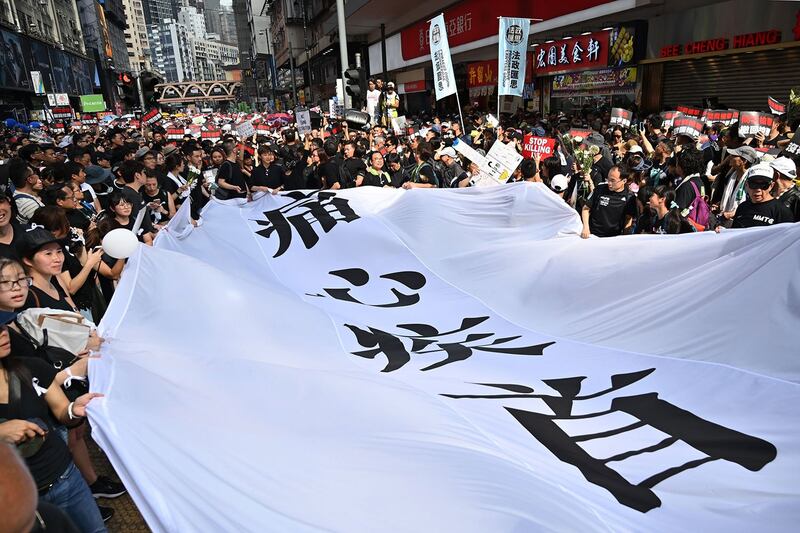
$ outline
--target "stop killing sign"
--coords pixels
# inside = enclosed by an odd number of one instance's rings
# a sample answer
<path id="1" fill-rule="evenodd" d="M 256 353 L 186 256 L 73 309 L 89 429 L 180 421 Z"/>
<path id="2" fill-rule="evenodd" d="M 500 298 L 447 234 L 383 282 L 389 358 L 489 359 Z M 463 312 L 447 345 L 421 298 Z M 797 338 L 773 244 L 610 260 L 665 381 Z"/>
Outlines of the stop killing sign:
<path id="1" fill-rule="evenodd" d="M 555 139 L 542 137 L 533 136 L 532 134 L 525 135 L 522 150 L 523 156 L 530 159 L 535 154 L 540 154 L 541 158 L 544 159 L 553 155 L 555 147 Z"/>

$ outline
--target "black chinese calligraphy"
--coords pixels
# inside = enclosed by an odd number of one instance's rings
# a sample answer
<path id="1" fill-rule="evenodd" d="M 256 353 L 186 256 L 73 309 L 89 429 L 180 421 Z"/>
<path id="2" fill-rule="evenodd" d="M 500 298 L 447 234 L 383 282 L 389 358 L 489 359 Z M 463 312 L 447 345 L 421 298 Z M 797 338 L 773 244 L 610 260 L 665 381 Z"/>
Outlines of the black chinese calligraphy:
<path id="1" fill-rule="evenodd" d="M 542 355 L 544 349 L 554 342 L 518 347 L 504 346 L 520 338 L 520 335 L 508 337 L 496 338 L 491 342 L 482 344 L 474 344 L 495 336 L 495 333 L 469 333 L 461 340 L 442 340 L 443 337 L 460 334 L 485 322 L 489 317 L 464 318 L 459 328 L 442 332 L 433 326 L 425 324 L 398 324 L 397 327 L 415 334 L 393 334 L 371 327 L 364 329 L 349 324 L 345 324 L 353 333 L 361 346 L 370 349 L 351 353 L 361 357 L 372 359 L 383 353 L 387 359 L 387 365 L 381 372 L 391 372 L 400 369 L 411 360 L 411 354 L 422 355 L 440 352 L 446 353 L 445 359 L 420 369 L 424 371 L 433 370 L 452 363 L 465 360 L 473 355 L 474 351 L 515 355 L 535 356 Z M 411 341 L 410 354 L 403 340 Z"/>
<path id="2" fill-rule="evenodd" d="M 577 467 L 586 480 L 609 491 L 619 503 L 643 513 L 661 506 L 661 499 L 651 490 L 658 484 L 674 476 L 712 461 L 721 460 L 733 463 L 751 471 L 758 471 L 776 458 L 778 450 L 771 443 L 709 421 L 659 398 L 657 393 L 639 394 L 612 398 L 609 410 L 584 414 L 573 414 L 575 402 L 597 398 L 617 391 L 649 376 L 655 369 L 611 376 L 611 387 L 592 393 L 581 395 L 584 376 L 542 381 L 558 394 L 536 394 L 532 387 L 516 384 L 478 383 L 476 385 L 500 389 L 507 392 L 496 394 L 462 395 L 443 394 L 452 399 L 508 399 L 531 398 L 542 400 L 551 410 L 553 415 L 508 407 L 504 408 L 538 441 L 560 460 Z M 611 467 L 627 459 L 663 450 L 680 442 L 685 443 L 705 456 L 659 471 L 638 483 L 632 483 Z M 623 434 L 643 427 L 653 428 L 668 436 L 651 445 L 598 459 L 589 454 L 580 444 Z M 614 413 L 624 413 L 636 419 L 633 423 L 605 431 L 579 435 L 569 435 L 557 422 L 601 417 Z"/>
<path id="3" fill-rule="evenodd" d="M 360 218 L 350 206 L 348 200 L 337 196 L 336 193 L 325 191 L 304 194 L 298 191 L 293 191 L 283 195 L 292 198 L 293 202 L 280 208 L 264 212 L 265 220 L 256 220 L 257 224 L 266 228 L 255 233 L 269 239 L 274 233 L 278 235 L 279 242 L 278 249 L 273 257 L 276 258 L 284 254 L 291 246 L 293 231 L 297 232 L 306 249 L 311 249 L 320 239 L 313 225 L 317 222 L 324 233 L 330 232 L 338 222 L 351 222 Z"/>
<path id="4" fill-rule="evenodd" d="M 416 293 L 408 294 L 395 288 L 389 289 L 396 300 L 388 303 L 367 303 L 360 300 L 351 294 L 351 288 L 322 288 L 328 296 L 341 301 L 380 308 L 391 308 L 412 306 L 420 301 L 420 295 Z M 423 274 L 413 271 L 400 271 L 381 275 L 380 278 L 395 282 L 413 291 L 417 291 L 426 285 L 426 279 Z M 354 287 L 362 287 L 368 284 L 370 278 L 368 272 L 359 268 L 352 268 L 328 272 L 329 274 L 341 278 Z M 307 294 L 310 296 L 325 297 L 321 294 Z"/>

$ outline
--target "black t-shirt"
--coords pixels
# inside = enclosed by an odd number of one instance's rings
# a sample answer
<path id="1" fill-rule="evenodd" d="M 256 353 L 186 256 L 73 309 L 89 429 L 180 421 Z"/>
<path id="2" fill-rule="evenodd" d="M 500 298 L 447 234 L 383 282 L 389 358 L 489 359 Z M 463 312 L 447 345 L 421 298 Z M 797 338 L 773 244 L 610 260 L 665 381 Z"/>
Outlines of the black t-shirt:
<path id="1" fill-rule="evenodd" d="M 76 306 L 81 309 L 91 309 L 93 300 L 92 295 L 92 289 L 96 276 L 96 272 L 93 268 L 92 270 L 84 283 L 72 296 L 73 300 Z M 67 249 L 63 247 L 64 249 L 64 269 L 68 271 L 70 275 L 73 279 L 79 275 L 83 268 L 78 257 L 74 255 Z"/>
<path id="2" fill-rule="evenodd" d="M 127 200 L 131 203 L 132 207 L 130 218 L 132 222 L 136 219 L 138 214 L 141 209 L 147 209 L 144 199 L 141 193 L 126 185 L 127 186 L 122 187 L 121 192 Z M 142 222 L 141 229 L 146 233 L 150 233 L 154 230 L 150 216 L 145 216 Z M 127 229 L 132 229 L 134 223 L 131 223 Z"/>
<path id="3" fill-rule="evenodd" d="M 79 209 L 66 209 L 66 216 L 69 222 L 71 227 L 78 228 L 87 233 L 91 221 L 89 217 Z"/>
<path id="4" fill-rule="evenodd" d="M 689 179 L 684 179 L 675 190 L 675 202 L 681 210 L 685 210 L 690 206 L 697 196 L 695 189 L 692 185 L 693 183 L 701 195 L 704 191 L 704 184 L 700 176 L 696 176 Z"/>
<path id="5" fill-rule="evenodd" d="M 358 175 L 365 176 L 367 173 L 365 164 L 361 159 L 354 157 L 353 158 L 349 158 L 343 161 L 342 166 L 342 175 L 345 181 L 342 185 L 344 187 L 356 187 L 356 180 Z"/>
<path id="6" fill-rule="evenodd" d="M 772 199 L 768 201 L 759 203 L 754 203 L 748 198 L 737 207 L 732 226 L 734 228 L 745 228 L 761 226 L 768 226 L 781 223 L 789 223 L 793 222 L 791 211 L 781 202 L 777 199 Z"/>
<path id="7" fill-rule="evenodd" d="M 224 179 L 228 185 L 237 186 L 243 191 L 239 193 L 233 190 L 224 189 L 226 198 L 247 198 L 247 184 L 245 176 L 238 165 L 226 160 L 220 167 L 216 177 L 218 184 L 220 179 Z"/>
<path id="8" fill-rule="evenodd" d="M 339 169 L 337 164 L 332 160 L 329 161 L 319 166 L 316 172 L 319 179 L 328 189 L 335 183 L 339 182 Z"/>
<path id="9" fill-rule="evenodd" d="M 284 173 L 283 168 L 275 164 L 270 164 L 268 168 L 262 165 L 255 168 L 251 174 L 251 178 L 253 186 L 270 187 L 268 188 L 275 189 L 283 185 L 284 185 Z"/>
<path id="10" fill-rule="evenodd" d="M 779 198 L 779 199 L 789 210 L 792 214 L 793 222 L 800 222 L 800 189 L 796 185 L 785 191 Z"/>
<path id="11" fill-rule="evenodd" d="M 35 454 L 24 459 L 37 486 L 42 487 L 54 482 L 59 476 L 65 472 L 71 461 L 71 455 L 65 442 L 55 431 L 56 422 L 52 419 L 49 407 L 44 398 L 38 395 L 34 389 L 34 383 L 39 387 L 47 390 L 58 372 L 49 364 L 40 359 L 15 357 L 15 360 L 21 363 L 30 375 L 26 377 L 36 381 L 20 382 L 20 399 L 18 403 L 12 406 L 7 403 L 0 403 L 0 418 L 11 420 L 17 419 L 26 420 L 36 423 L 48 431 L 40 448 Z"/>
<path id="12" fill-rule="evenodd" d="M 596 186 L 606 181 L 608 176 L 608 173 L 614 165 L 612 161 L 606 157 L 602 157 L 592 165 L 590 172 L 591 178 Z"/>
<path id="13" fill-rule="evenodd" d="M 638 211 L 635 195 L 626 190 L 619 192 L 614 192 L 610 190 L 607 184 L 601 184 L 596 187 L 588 201 L 590 209 L 589 225 L 592 234 L 601 237 L 609 237 L 621 234 L 624 228 L 626 215 L 636 219 Z"/>
<path id="14" fill-rule="evenodd" d="M 142 193 L 142 197 L 146 204 L 149 204 L 156 201 L 160 201 L 160 205 L 167 211 L 167 215 L 156 210 L 150 209 L 150 215 L 151 221 L 155 224 L 164 222 L 169 219 L 169 205 L 168 194 L 166 190 L 160 188 L 156 194 L 152 196 L 148 194 L 143 190 Z"/>
<path id="15" fill-rule="evenodd" d="M 12 221 L 10 225 L 13 235 L 10 244 L 0 243 L 0 257 L 12 259 L 17 261 L 21 261 L 21 255 L 19 252 L 19 246 L 21 243 L 25 231 L 25 227 Z"/>
<path id="16" fill-rule="evenodd" d="M 67 311 L 75 311 L 66 299 L 66 294 L 64 290 L 55 278 L 53 278 L 52 284 L 59 295 L 59 299 L 55 299 L 39 288 L 32 285 L 29 290 L 28 296 L 22 309 L 35 308 L 46 308 L 57 309 Z"/>

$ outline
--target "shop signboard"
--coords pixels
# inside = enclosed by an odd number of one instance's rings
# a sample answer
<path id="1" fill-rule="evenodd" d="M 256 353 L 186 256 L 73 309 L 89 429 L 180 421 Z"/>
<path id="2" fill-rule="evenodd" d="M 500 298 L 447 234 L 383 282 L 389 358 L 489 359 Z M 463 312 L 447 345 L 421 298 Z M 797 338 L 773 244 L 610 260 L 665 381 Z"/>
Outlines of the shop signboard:
<path id="1" fill-rule="evenodd" d="M 562 0 L 558 2 L 532 2 L 528 0 L 494 0 L 490 2 L 483 0 L 464 0 L 449 8 L 444 10 L 444 19 L 450 46 L 456 47 L 498 35 L 498 14 L 508 17 L 536 18 L 549 21 L 565 15 L 575 16 L 581 11 L 612 2 L 612 0 Z M 427 20 L 421 20 L 401 31 L 401 48 L 402 58 L 406 61 L 428 55 L 430 51 Z"/>
<path id="2" fill-rule="evenodd" d="M 102 94 L 85 94 L 87 95 L 80 95 L 82 111 L 86 113 L 95 112 L 101 112 L 106 110 L 104 98 Z"/>
<path id="3" fill-rule="evenodd" d="M 589 93 L 595 91 L 613 92 L 631 88 L 636 84 L 637 71 L 634 67 L 619 69 L 606 69 L 588 72 L 579 72 L 557 75 L 553 79 L 552 89 L 553 93 Z"/>
<path id="4" fill-rule="evenodd" d="M 576 37 L 571 39 L 563 39 L 540 45 L 534 53 L 534 67 L 537 75 L 544 75 L 553 73 L 604 68 L 608 66 L 609 56 L 609 31 L 602 31 Z"/>
<path id="5" fill-rule="evenodd" d="M 739 136 L 743 138 L 756 135 L 760 132 L 765 138 L 769 136 L 774 120 L 773 115 L 768 113 L 752 112 L 741 112 L 739 115 Z"/>

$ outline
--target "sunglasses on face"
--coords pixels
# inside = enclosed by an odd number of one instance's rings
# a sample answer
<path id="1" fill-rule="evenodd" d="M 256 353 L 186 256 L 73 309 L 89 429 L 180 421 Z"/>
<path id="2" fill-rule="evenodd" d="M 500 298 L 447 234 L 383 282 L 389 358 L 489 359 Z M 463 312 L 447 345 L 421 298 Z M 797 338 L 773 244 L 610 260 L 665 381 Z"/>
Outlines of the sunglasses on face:
<path id="1" fill-rule="evenodd" d="M 747 180 L 747 185 L 750 189 L 757 190 L 766 190 L 770 188 L 773 182 L 766 180 L 751 180 Z"/>

